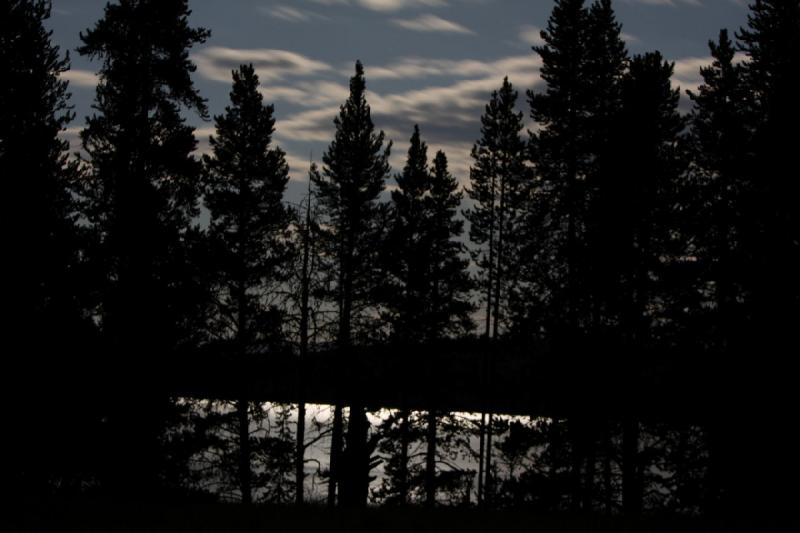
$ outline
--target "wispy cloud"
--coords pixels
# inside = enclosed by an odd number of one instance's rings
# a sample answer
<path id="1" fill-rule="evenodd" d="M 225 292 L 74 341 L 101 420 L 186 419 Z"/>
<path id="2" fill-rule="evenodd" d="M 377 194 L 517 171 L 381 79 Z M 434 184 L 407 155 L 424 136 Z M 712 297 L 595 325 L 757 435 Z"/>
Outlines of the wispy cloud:
<path id="1" fill-rule="evenodd" d="M 487 61 L 432 58 L 402 58 L 386 65 L 374 67 L 366 65 L 367 82 L 402 78 L 416 78 L 429 85 L 419 89 L 391 92 L 369 90 L 367 96 L 376 126 L 397 143 L 392 160 L 393 168 L 401 168 L 408 138 L 415 123 L 420 125 L 433 154 L 435 150 L 442 149 L 447 153 L 453 173 L 464 182 L 468 179 L 469 157 L 470 148 L 479 134 L 479 119 L 492 91 L 499 88 L 504 76 L 508 76 L 520 92 L 519 108 L 524 108 L 524 90 L 535 86 L 540 82 L 539 71 L 540 60 L 533 53 Z M 300 143 L 325 143 L 330 141 L 334 132 L 333 120 L 348 93 L 347 86 L 338 85 L 338 99 L 320 100 L 318 108 L 303 99 L 305 82 L 285 88 L 265 88 L 265 98 L 279 94 L 309 107 L 279 120 L 276 125 L 276 137 L 294 146 Z M 291 170 L 296 179 L 303 179 L 307 163 L 299 170 Z M 309 88 L 316 86 L 318 82 L 310 82 Z"/>
<path id="2" fill-rule="evenodd" d="M 366 8 L 378 11 L 394 11 L 405 8 L 414 7 L 431 7 L 442 6 L 448 3 L 444 0 L 358 0 L 358 3 L 362 6 Z"/>
<path id="3" fill-rule="evenodd" d="M 445 0 L 312 0 L 313 2 L 324 5 L 353 5 L 362 7 L 370 10 L 382 12 L 392 12 L 407 8 L 430 7 L 437 7 L 444 6 L 449 3 Z"/>
<path id="4" fill-rule="evenodd" d="M 447 20 L 432 14 L 425 14 L 413 19 L 392 19 L 393 24 L 405 29 L 413 31 L 426 32 L 458 33 L 463 34 L 472 34 L 472 31 L 464 26 L 455 22 Z"/>
<path id="5" fill-rule="evenodd" d="M 242 64 L 252 63 L 262 81 L 282 80 L 289 77 L 310 76 L 331 70 L 330 66 L 323 62 L 309 58 L 301 54 L 285 50 L 265 49 L 241 49 L 221 47 L 209 47 L 192 56 L 201 76 L 215 81 L 226 82 L 231 82 L 231 71 L 236 69 Z"/>
<path id="6" fill-rule="evenodd" d="M 326 18 L 322 15 L 314 12 L 286 5 L 276 5 L 272 6 L 258 6 L 258 11 L 265 15 L 287 22 L 308 22 L 314 20 L 322 20 Z"/>
<path id="7" fill-rule="evenodd" d="M 292 85 L 262 86 L 260 91 L 266 101 L 281 101 L 291 103 L 303 107 L 309 107 L 314 108 L 343 102 L 349 94 L 349 86 L 335 82 L 322 80 L 300 81 Z"/>
<path id="8" fill-rule="evenodd" d="M 61 73 L 60 78 L 69 81 L 71 86 L 94 88 L 97 84 L 99 79 L 96 73 L 92 71 L 76 69 L 72 69 L 65 72 Z"/>
<path id="9" fill-rule="evenodd" d="M 627 3 L 640 4 L 658 6 L 670 6 L 674 7 L 680 5 L 702 6 L 703 4 L 702 0 L 623 0 Z"/>
<path id="10" fill-rule="evenodd" d="M 632 34 L 624 32 L 622 32 L 621 35 L 622 40 L 626 43 L 630 44 L 632 43 L 636 43 L 640 42 L 640 39 L 636 36 Z"/>
<path id="11" fill-rule="evenodd" d="M 541 36 L 541 28 L 533 25 L 525 25 L 520 28 L 519 34 L 519 38 L 523 43 L 534 46 L 539 46 L 544 44 L 544 41 Z"/>

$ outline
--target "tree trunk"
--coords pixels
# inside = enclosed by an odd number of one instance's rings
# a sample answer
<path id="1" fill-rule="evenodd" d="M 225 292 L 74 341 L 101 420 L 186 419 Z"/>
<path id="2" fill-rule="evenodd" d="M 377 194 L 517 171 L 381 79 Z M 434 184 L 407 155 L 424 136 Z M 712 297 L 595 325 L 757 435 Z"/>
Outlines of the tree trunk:
<path id="1" fill-rule="evenodd" d="M 610 422 L 607 421 L 603 438 L 605 449 L 603 455 L 603 487 L 605 503 L 605 508 L 606 514 L 611 514 L 613 510 L 613 498 L 611 462 L 613 451 L 612 433 L 611 431 Z"/>
<path id="2" fill-rule="evenodd" d="M 492 427 L 493 417 L 492 413 L 489 413 L 486 434 L 486 452 L 485 467 L 484 495 L 483 502 L 485 507 L 491 505 L 492 493 L 492 474 L 491 469 L 492 447 L 493 428 Z"/>
<path id="3" fill-rule="evenodd" d="M 355 403 L 350 406 L 347 439 L 345 469 L 341 477 L 342 482 L 340 500 L 342 506 L 352 508 L 360 508 L 366 506 L 368 494 L 368 470 L 369 458 L 367 454 L 366 444 L 369 425 L 364 407 Z"/>
<path id="4" fill-rule="evenodd" d="M 305 424 L 306 407 L 304 397 L 304 364 L 306 360 L 308 351 L 309 307 L 310 279 L 311 218 L 311 180 L 309 177 L 309 186 L 303 249 L 300 332 L 300 350 L 297 375 L 298 406 L 295 463 L 295 479 L 296 505 L 302 505 L 304 498 L 304 478 Z"/>
<path id="5" fill-rule="evenodd" d="M 583 497 L 582 508 L 584 513 L 590 514 L 593 512 L 594 496 L 594 482 L 596 466 L 595 465 L 596 456 L 595 452 L 594 427 L 590 421 L 586 426 L 586 430 L 584 442 L 585 446 L 584 448 L 585 452 L 586 464 L 584 475 L 583 490 Z"/>
<path id="6" fill-rule="evenodd" d="M 408 501 L 408 492 L 409 488 L 408 477 L 408 466 L 409 434 L 409 418 L 410 414 L 408 410 L 404 410 L 401 414 L 401 433 L 400 437 L 401 453 L 401 459 L 399 478 L 400 505 L 406 505 Z"/>
<path id="7" fill-rule="evenodd" d="M 426 470 L 425 488 L 426 490 L 426 507 L 431 508 L 435 506 L 436 500 L 436 446 L 437 420 L 436 411 L 432 410 L 428 411 L 427 430 Z"/>
<path id="8" fill-rule="evenodd" d="M 623 455 L 622 459 L 623 493 L 623 510 L 625 514 L 633 516 L 637 515 L 641 512 L 642 502 L 642 491 L 640 479 L 638 450 L 639 440 L 639 426 L 637 421 L 629 417 L 624 421 L 623 432 Z"/>
<path id="9" fill-rule="evenodd" d="M 242 398 L 237 403 L 237 410 L 239 434 L 239 475 L 241 496 L 243 505 L 252 503 L 251 480 L 250 450 L 249 439 L 249 427 L 248 402 L 247 398 Z"/>
<path id="10" fill-rule="evenodd" d="M 484 441 L 486 418 L 486 414 L 481 412 L 481 417 L 479 429 L 479 456 L 478 475 L 477 500 L 478 506 L 482 506 L 483 502 L 483 488 L 484 466 L 485 440 Z"/>
<path id="11" fill-rule="evenodd" d="M 485 325 L 485 334 L 487 345 L 491 334 L 493 294 L 495 267 L 495 196 L 496 178 L 492 174 L 491 181 L 491 203 L 489 237 L 489 245 L 487 295 L 487 303 Z M 483 505 L 484 487 L 484 461 L 485 445 L 486 413 L 482 411 L 479 429 L 479 455 L 477 501 L 479 506 Z M 480 393 L 484 398 L 485 403 L 486 386 L 488 366 L 488 352 L 484 352 L 482 374 L 482 389 Z"/>
<path id="12" fill-rule="evenodd" d="M 570 444 L 570 455 L 571 463 L 569 477 L 569 493 L 570 511 L 575 514 L 579 513 L 581 508 L 582 498 L 581 470 L 583 463 L 583 421 L 579 418 L 574 416 L 568 419 L 568 436 Z"/>
<path id="13" fill-rule="evenodd" d="M 343 406 L 338 402 L 334 408 L 334 414 L 331 443 L 330 457 L 329 480 L 327 500 L 327 505 L 332 508 L 336 505 L 337 487 L 338 483 L 339 485 L 343 438 Z"/>

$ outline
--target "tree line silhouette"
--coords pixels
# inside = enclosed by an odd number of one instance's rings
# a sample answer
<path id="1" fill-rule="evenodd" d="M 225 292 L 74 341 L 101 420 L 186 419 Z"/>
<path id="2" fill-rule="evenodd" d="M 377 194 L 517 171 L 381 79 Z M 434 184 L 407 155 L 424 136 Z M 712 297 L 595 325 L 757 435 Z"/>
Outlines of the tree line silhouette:
<path id="1" fill-rule="evenodd" d="M 209 153 L 196 157 L 197 141 L 185 113 L 209 119 L 206 101 L 194 86 L 189 51 L 209 38 L 209 30 L 190 27 L 187 0 L 121 0 L 107 4 L 101 19 L 82 34 L 78 53 L 101 63 L 92 111 L 81 132 L 82 153 L 72 156 L 60 134 L 74 118 L 64 74 L 70 66 L 44 26 L 51 3 L 39 0 L 6 0 L 0 8 L 0 68 L 6 75 L 0 91 L 0 163 L 10 212 L 7 229 L 6 442 L 10 447 L 4 498 L 11 501 L 82 497 L 134 500 L 211 499 L 214 493 L 198 488 L 196 458 L 213 449 L 215 476 L 227 478 L 243 504 L 262 499 L 303 504 L 308 446 L 322 438 L 330 441 L 330 464 L 321 470 L 329 505 L 360 507 L 370 499 L 388 504 L 466 502 L 476 493 L 478 505 L 631 514 L 662 508 L 683 512 L 788 511 L 797 492 L 798 455 L 792 429 L 795 382 L 791 371 L 800 303 L 800 231 L 796 171 L 800 14 L 799 0 L 755 0 L 734 39 L 723 29 L 709 47 L 713 62 L 701 69 L 702 85 L 688 93 L 692 111 L 682 114 L 671 63 L 658 52 L 629 55 L 610 1 L 556 0 L 536 53 L 541 58 L 543 87 L 527 91 L 527 109 L 535 130 L 526 132 L 516 90 L 507 77 L 489 99 L 471 155 L 469 182 L 462 190 L 441 150 L 430 159 L 419 125 L 412 131 L 405 166 L 394 176 L 388 162 L 392 144 L 371 120 L 363 65 L 358 61 L 321 165 L 310 164 L 308 195 L 296 206 L 283 199 L 290 173 L 284 152 L 274 144 L 274 106 L 265 105 L 252 64 L 233 70 L 230 103 L 215 120 Z M 405 355 L 393 379 L 403 386 L 442 370 L 437 353 L 465 346 L 474 354 L 452 364 L 479 366 L 474 396 L 488 405 L 501 390 L 492 381 L 500 354 L 514 354 L 533 370 L 515 383 L 526 389 L 548 391 L 547 380 L 569 383 L 572 409 L 523 422 L 488 409 L 473 421 L 432 403 L 422 412 L 411 393 L 375 428 L 366 415 L 375 406 L 361 394 L 367 368 L 358 350 L 368 349 L 374 367 L 386 350 Z M 211 375 L 225 367 L 239 388 L 221 410 L 198 416 L 191 402 L 176 397 L 172 367 L 192 364 L 192 353 L 215 354 L 195 361 Z M 307 360 L 324 355 L 332 360 L 332 419 L 306 435 Z M 289 406 L 267 415 L 250 386 L 253 372 L 281 372 L 288 357 L 295 373 L 274 378 L 295 383 L 299 421 L 292 432 Z M 637 408 L 650 383 L 669 383 L 663 403 L 675 409 L 652 417 Z M 478 470 L 441 467 L 461 454 L 476 460 Z M 278 429 L 262 439 L 253 428 L 272 415 Z M 703 403 L 686 405 L 680 398 L 690 388 L 703 391 Z M 447 391 L 453 377 L 440 372 L 436 387 Z M 380 486 L 369 488 L 381 459 Z M 619 401 L 615 412 L 603 410 L 611 396 Z"/>

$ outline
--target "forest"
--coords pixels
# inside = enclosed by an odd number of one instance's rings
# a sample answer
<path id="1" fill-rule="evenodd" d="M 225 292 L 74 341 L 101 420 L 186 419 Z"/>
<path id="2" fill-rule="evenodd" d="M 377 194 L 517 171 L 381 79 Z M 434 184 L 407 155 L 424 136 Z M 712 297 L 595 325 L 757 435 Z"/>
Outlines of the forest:
<path id="1" fill-rule="evenodd" d="M 53 7 L 45 0 L 0 0 L 0 168 L 6 205 L 3 476 L 2 500 L 17 505 L 72 502 L 263 505 L 344 508 L 455 508 L 577 516 L 772 516 L 794 513 L 800 493 L 800 441 L 796 435 L 798 388 L 793 370 L 800 314 L 800 181 L 794 151 L 800 147 L 800 0 L 751 0 L 746 26 L 711 34 L 700 88 L 682 93 L 673 81 L 673 64 L 658 51 L 630 55 L 611 0 L 556 0 L 530 60 L 540 59 L 542 84 L 531 90 L 499 78 L 481 116 L 468 176 L 454 176 L 443 151 L 429 152 L 421 122 L 402 146 L 394 145 L 372 121 L 367 88 L 370 67 L 357 60 L 322 160 L 309 163 L 307 193 L 299 204 L 284 198 L 290 173 L 286 155 L 273 138 L 280 124 L 252 64 L 231 71 L 230 99 L 223 113 L 212 117 L 193 80 L 192 48 L 202 45 L 214 30 L 190 25 L 188 0 L 111 0 L 96 23 L 81 33 L 78 52 L 100 65 L 92 110 L 82 123 L 80 152 L 71 153 L 62 131 L 75 118 L 64 73 L 70 69 L 70 54 L 55 45 L 46 24 Z M 190 114 L 210 120 L 215 129 L 207 153 L 200 153 Z M 403 169 L 390 168 L 391 149 L 406 154 Z"/>

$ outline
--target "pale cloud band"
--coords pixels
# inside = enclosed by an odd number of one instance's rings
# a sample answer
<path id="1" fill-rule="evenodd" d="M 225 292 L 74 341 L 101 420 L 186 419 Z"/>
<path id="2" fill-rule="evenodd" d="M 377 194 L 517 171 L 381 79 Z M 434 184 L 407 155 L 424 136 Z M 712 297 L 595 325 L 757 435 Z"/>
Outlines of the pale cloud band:
<path id="1" fill-rule="evenodd" d="M 76 69 L 72 70 L 68 70 L 60 74 L 61 79 L 69 81 L 70 85 L 79 87 L 90 88 L 94 88 L 97 84 L 99 79 L 96 73 L 91 71 L 85 70 Z"/>
<path id="2" fill-rule="evenodd" d="M 425 14 L 412 19 L 393 19 L 392 23 L 399 27 L 412 31 L 425 32 L 452 33 L 469 34 L 473 34 L 473 31 L 460 24 L 437 16 L 432 14 Z"/>
<path id="3" fill-rule="evenodd" d="M 315 3 L 325 5 L 352 5 L 362 7 L 373 11 L 386 12 L 391 12 L 409 8 L 428 7 L 439 7 L 448 5 L 447 0 L 310 0 Z"/>
<path id="4" fill-rule="evenodd" d="M 311 59 L 301 54 L 286 50 L 264 49 L 240 49 L 221 47 L 209 47 L 192 56 L 200 74 L 208 79 L 223 82 L 231 82 L 231 71 L 236 69 L 242 64 L 253 64 L 260 79 L 265 81 L 280 80 L 294 76 L 310 76 L 331 70 L 330 66 L 323 62 Z"/>

